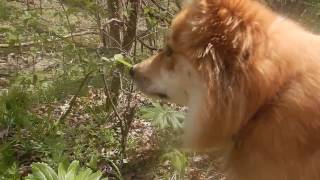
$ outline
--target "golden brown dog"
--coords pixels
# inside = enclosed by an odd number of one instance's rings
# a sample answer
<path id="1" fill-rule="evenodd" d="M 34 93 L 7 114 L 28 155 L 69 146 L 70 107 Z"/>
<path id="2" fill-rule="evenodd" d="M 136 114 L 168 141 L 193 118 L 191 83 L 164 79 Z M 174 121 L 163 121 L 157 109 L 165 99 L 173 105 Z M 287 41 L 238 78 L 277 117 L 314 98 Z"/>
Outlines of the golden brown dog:
<path id="1" fill-rule="evenodd" d="M 172 29 L 166 48 L 156 55 L 133 67 L 131 73 L 141 90 L 151 96 L 156 96 L 175 103 L 188 106 L 189 110 L 186 122 L 186 139 L 189 147 L 199 150 L 214 148 L 224 150 L 226 162 L 226 179 L 230 180 L 320 180 L 320 37 L 312 34 L 290 20 L 284 19 L 261 4 L 252 0 L 199 0 L 190 3 L 177 15 L 172 24 Z"/>

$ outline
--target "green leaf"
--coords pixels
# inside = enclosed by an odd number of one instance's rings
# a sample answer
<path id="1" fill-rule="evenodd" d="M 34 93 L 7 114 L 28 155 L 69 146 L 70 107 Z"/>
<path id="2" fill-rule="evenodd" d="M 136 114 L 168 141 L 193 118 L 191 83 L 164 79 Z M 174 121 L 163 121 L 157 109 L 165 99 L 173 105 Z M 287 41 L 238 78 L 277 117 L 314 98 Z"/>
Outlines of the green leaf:
<path id="1" fill-rule="evenodd" d="M 25 176 L 25 180 L 35 180 L 36 178 L 31 174 L 29 174 L 26 178 Z"/>
<path id="2" fill-rule="evenodd" d="M 65 175 L 65 180 L 76 180 L 75 177 L 76 177 L 76 173 L 79 167 L 79 161 L 73 161 L 69 167 L 68 166 L 66 177 Z"/>
<path id="3" fill-rule="evenodd" d="M 171 164 L 175 169 L 175 170 L 181 174 L 183 174 L 185 171 L 185 169 L 187 166 L 188 161 L 186 156 L 183 153 L 176 149 L 175 149 L 170 152 L 165 154 L 162 158 L 166 160 L 169 160 Z"/>
<path id="4" fill-rule="evenodd" d="M 115 61 L 120 63 L 130 68 L 132 67 L 132 65 L 126 61 L 124 56 L 120 54 L 118 54 L 114 55 L 114 57 Z"/>
<path id="5" fill-rule="evenodd" d="M 58 172 L 59 180 L 65 180 L 66 173 L 66 169 L 64 167 L 63 163 L 59 163 L 58 170 Z"/>
<path id="6" fill-rule="evenodd" d="M 90 175 L 92 174 L 92 170 L 90 169 L 84 169 L 86 170 L 81 170 L 78 175 L 77 174 L 76 180 L 89 180 Z"/>
<path id="7" fill-rule="evenodd" d="M 158 103 L 154 103 L 153 106 L 149 107 L 144 107 L 140 109 L 140 115 L 142 118 L 150 120 L 157 126 L 161 129 L 169 128 L 176 129 L 182 128 L 182 122 L 185 117 L 185 114 L 181 112 L 175 111 L 169 108 L 168 106 L 164 105 L 163 107 Z"/>
<path id="8" fill-rule="evenodd" d="M 98 163 L 98 156 L 97 155 L 93 155 L 93 157 L 92 155 L 89 164 L 88 162 L 88 167 L 92 168 L 93 169 L 97 169 Z"/>
<path id="9" fill-rule="evenodd" d="M 117 61 L 122 64 L 125 65 L 130 68 L 134 66 L 132 65 L 123 59 L 118 59 Z"/>
<path id="10" fill-rule="evenodd" d="M 43 173 L 39 168 L 40 167 L 34 166 L 32 168 L 32 172 L 34 176 L 34 179 L 37 180 L 47 180 L 46 177 Z"/>
<path id="11" fill-rule="evenodd" d="M 18 42 L 19 38 L 18 35 L 17 35 L 13 33 L 9 32 L 8 35 L 8 40 L 10 45 L 13 45 Z"/>
<path id="12" fill-rule="evenodd" d="M 59 163 L 58 170 L 58 176 L 56 173 L 51 167 L 44 163 L 33 163 L 32 166 L 32 174 L 30 174 L 24 179 L 27 180 L 99 180 L 103 174 L 99 171 L 92 173 L 92 170 L 89 168 L 79 168 L 79 161 L 73 161 L 67 169 L 67 171 L 63 163 Z"/>
<path id="13" fill-rule="evenodd" d="M 8 6 L 7 1 L 5 0 L 1 0 L 0 3 L 0 20 L 7 20 L 10 16 L 12 12 L 12 8 Z"/>
<path id="14" fill-rule="evenodd" d="M 32 166 L 32 175 L 29 175 L 25 178 L 27 179 L 34 180 L 32 179 L 51 180 L 59 180 L 57 175 L 52 168 L 47 165 L 48 164 L 42 163 L 34 163 Z"/>
<path id="15" fill-rule="evenodd" d="M 91 174 L 87 180 L 99 180 L 102 175 L 103 174 L 99 171 L 98 171 L 95 173 Z"/>
<path id="16" fill-rule="evenodd" d="M 46 177 L 47 180 L 58 180 L 58 176 L 57 175 L 51 167 L 44 163 L 40 163 L 36 164 L 36 165 L 43 173 Z"/>

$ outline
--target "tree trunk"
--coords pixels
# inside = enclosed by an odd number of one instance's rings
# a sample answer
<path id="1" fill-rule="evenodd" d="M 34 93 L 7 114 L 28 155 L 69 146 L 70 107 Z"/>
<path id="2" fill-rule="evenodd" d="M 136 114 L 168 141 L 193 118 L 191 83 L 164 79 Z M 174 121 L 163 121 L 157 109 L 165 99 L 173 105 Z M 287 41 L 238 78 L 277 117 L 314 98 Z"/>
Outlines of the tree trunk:
<path id="1" fill-rule="evenodd" d="M 120 2 L 117 0 L 107 0 L 108 9 L 110 14 L 109 19 L 111 20 L 109 24 L 110 34 L 109 43 L 110 47 L 112 47 L 116 49 L 118 48 L 121 49 L 121 39 L 120 32 L 121 27 L 120 20 L 120 13 L 121 9 Z M 117 52 L 120 53 L 120 52 L 121 51 Z"/>
<path id="2" fill-rule="evenodd" d="M 138 18 L 138 13 L 140 5 L 140 0 L 130 0 L 128 1 L 130 6 L 129 5 L 128 12 L 129 16 L 126 24 L 127 26 L 125 33 L 124 31 L 123 47 L 126 52 L 129 52 L 131 49 L 133 44 L 136 39 L 136 35 Z"/>
<path id="3" fill-rule="evenodd" d="M 121 36 L 120 31 L 121 27 L 120 23 L 120 1 L 118 0 L 108 1 L 108 5 L 110 12 L 110 19 L 116 19 L 110 22 L 110 34 L 111 38 L 110 43 L 111 47 L 115 47 L 119 49 L 114 51 L 113 54 L 119 54 L 123 50 L 129 54 L 133 44 L 136 39 L 136 33 L 138 17 L 138 12 L 140 5 L 140 0 L 129 0 L 128 11 L 128 19 L 125 21 L 127 26 L 125 29 L 123 27 L 123 40 L 121 44 Z M 121 86 L 121 79 L 120 75 L 124 73 L 124 68 L 122 64 L 118 64 L 115 70 L 112 70 L 112 75 L 111 86 L 110 90 L 111 90 L 113 104 L 118 105 L 118 99 L 119 93 Z"/>

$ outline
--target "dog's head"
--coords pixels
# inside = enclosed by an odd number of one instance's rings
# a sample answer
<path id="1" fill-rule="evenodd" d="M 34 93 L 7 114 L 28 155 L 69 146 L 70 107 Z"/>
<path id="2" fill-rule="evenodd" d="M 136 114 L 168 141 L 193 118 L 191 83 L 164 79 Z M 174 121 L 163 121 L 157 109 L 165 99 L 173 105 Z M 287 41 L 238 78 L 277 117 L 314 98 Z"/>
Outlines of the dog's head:
<path id="1" fill-rule="evenodd" d="M 159 98 L 163 100 L 173 102 L 182 105 L 187 105 L 188 101 L 190 100 L 190 96 L 193 96 L 195 92 L 200 90 L 202 80 L 192 65 L 190 57 L 186 56 L 183 52 L 179 52 L 172 44 L 168 43 L 166 47 L 158 52 L 157 54 L 142 62 L 134 66 L 132 70 L 131 69 L 131 74 L 139 88 L 146 94 L 152 97 Z"/>
<path id="2" fill-rule="evenodd" d="M 245 7 L 248 0 L 203 0 L 193 2 L 185 7 L 176 17 L 173 21 L 171 29 L 166 46 L 155 55 L 144 61 L 134 66 L 130 73 L 142 91 L 148 95 L 158 97 L 178 104 L 185 105 L 190 101 L 190 97 L 200 93 L 198 91 L 205 91 L 213 85 L 222 76 L 230 78 L 233 70 L 243 65 L 245 61 L 249 59 L 252 54 L 252 47 L 254 45 L 252 33 L 257 30 L 251 25 L 247 26 L 248 21 L 251 21 L 251 16 L 246 13 L 241 14 L 241 8 Z M 206 95 L 206 92 L 201 93 Z"/>
<path id="3" fill-rule="evenodd" d="M 134 66 L 130 73 L 142 91 L 148 95 L 153 96 L 183 105 L 188 105 L 191 110 L 194 121 L 199 121 L 202 134 L 212 139 L 212 126 L 216 126 L 219 136 L 229 136 L 239 128 L 239 123 L 235 123 L 237 127 L 232 128 L 220 126 L 231 126 L 232 122 L 226 122 L 233 118 L 241 118 L 232 115 L 244 115 L 247 107 L 242 106 L 245 102 L 246 98 L 251 98 L 250 92 L 245 89 L 247 79 L 249 72 L 257 61 L 263 36 L 261 30 L 263 25 L 257 20 L 256 15 L 262 10 L 261 5 L 249 0 L 198 0 L 186 5 L 182 11 L 176 16 L 172 23 L 171 32 L 168 36 L 167 44 L 165 48 L 152 57 Z M 207 127 L 208 133 L 204 127 Z"/>

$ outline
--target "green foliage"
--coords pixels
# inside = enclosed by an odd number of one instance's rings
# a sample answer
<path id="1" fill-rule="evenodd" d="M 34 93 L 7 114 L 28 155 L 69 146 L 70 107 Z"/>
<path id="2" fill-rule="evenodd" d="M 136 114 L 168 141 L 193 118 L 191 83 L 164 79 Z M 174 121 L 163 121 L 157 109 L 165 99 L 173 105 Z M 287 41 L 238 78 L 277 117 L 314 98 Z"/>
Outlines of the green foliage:
<path id="1" fill-rule="evenodd" d="M 134 66 L 129 62 L 130 60 L 130 59 L 126 57 L 121 54 L 115 54 L 114 56 L 110 58 L 104 57 L 101 58 L 102 61 L 107 64 L 108 69 L 112 69 L 111 70 L 115 68 L 117 64 L 119 64 L 123 65 L 128 69 Z"/>
<path id="2" fill-rule="evenodd" d="M 118 166 L 112 161 L 108 160 L 110 161 L 108 161 L 115 170 L 116 172 L 116 176 L 119 180 L 123 180 L 123 178 Z"/>
<path id="3" fill-rule="evenodd" d="M 179 176 L 181 180 L 182 178 L 185 173 L 186 168 L 188 164 L 188 160 L 186 154 L 185 154 L 180 151 L 176 149 L 173 149 L 173 150 L 163 155 L 162 158 L 164 160 L 168 160 L 170 163 L 174 168 L 177 173 L 178 177 Z"/>
<path id="4" fill-rule="evenodd" d="M 70 7 L 67 12 L 68 14 L 72 14 L 80 10 L 83 10 L 88 12 L 94 14 L 98 11 L 103 11 L 102 7 L 95 1 L 89 0 L 62 0 L 62 2 L 70 6 Z"/>
<path id="5" fill-rule="evenodd" d="M 33 115 L 28 112 L 28 110 L 30 103 L 29 94 L 22 89 L 17 87 L 15 87 L 6 93 L 5 93 L 1 96 L 0 97 L 0 126 L 9 128 L 9 127 L 30 125 L 30 120 L 33 119 Z"/>
<path id="6" fill-rule="evenodd" d="M 79 168 L 79 161 L 73 161 L 70 165 L 70 166 L 66 168 L 63 163 L 60 163 L 58 167 L 58 172 L 56 172 L 48 165 L 44 163 L 36 163 L 32 164 L 32 174 L 30 174 L 24 179 L 27 180 L 100 180 L 107 180 L 106 178 L 102 179 L 101 179 L 102 173 L 99 171 L 93 173 L 91 169 L 87 168 Z"/>
<path id="7" fill-rule="evenodd" d="M 155 26 L 158 22 L 155 16 L 155 15 L 157 12 L 156 8 L 150 7 L 146 7 L 142 10 L 144 10 L 143 12 L 146 17 L 149 24 L 153 26 Z"/>
<path id="8" fill-rule="evenodd" d="M 16 163 L 15 162 L 15 155 L 12 149 L 11 145 L 7 144 L 2 144 L 0 147 L 0 170 L 1 168 L 0 175 L 0 180 L 13 179 L 19 179 L 20 176 L 18 172 L 18 167 Z"/>
<path id="9" fill-rule="evenodd" d="M 92 121 L 92 125 L 88 124 L 84 124 L 74 129 L 66 129 L 69 137 L 66 137 L 66 141 L 71 143 L 66 145 L 71 155 L 70 156 L 79 160 L 83 162 L 88 161 L 93 162 L 92 156 L 98 156 L 95 158 L 101 158 L 101 154 L 98 153 L 103 149 L 107 149 L 111 147 L 117 147 L 118 145 L 113 131 L 109 129 L 105 128 L 98 124 L 94 124 Z M 89 167 L 94 167 L 93 165 Z M 97 123 L 99 122 L 94 122 Z"/>
<path id="10" fill-rule="evenodd" d="M 10 16 L 11 11 L 11 7 L 9 7 L 6 0 L 1 0 L 0 3 L 0 20 L 7 20 Z"/>
<path id="11" fill-rule="evenodd" d="M 10 168 L 4 169 L 0 168 L 3 170 L 7 170 L 1 173 L 0 174 L 0 180 L 9 180 L 7 179 L 14 180 L 19 180 L 21 179 L 18 167 L 16 163 L 14 163 L 10 166 L 8 167 Z M 0 166 L 1 168 L 1 164 Z"/>
<path id="12" fill-rule="evenodd" d="M 60 133 L 58 133 L 56 125 L 53 121 L 49 121 L 46 119 L 42 119 L 29 111 L 34 104 L 31 93 L 23 89 L 22 87 L 15 86 L 1 96 L 0 97 L 0 113 L 1 117 L 0 122 L 0 130 L 6 130 L 7 134 L 4 138 L 4 143 L 0 147 L 0 168 L 3 170 L 12 168 L 17 156 L 20 157 L 28 156 L 32 154 L 39 156 L 46 156 L 51 155 L 51 158 L 55 160 L 61 160 L 61 155 L 64 149 L 64 141 Z"/>
<path id="13" fill-rule="evenodd" d="M 182 123 L 183 119 L 184 121 L 185 115 L 184 113 L 173 110 L 166 105 L 162 106 L 158 103 L 154 103 L 153 106 L 149 107 L 144 107 L 140 109 L 140 114 L 142 118 L 146 119 L 151 120 L 154 124 L 162 129 L 168 128 L 177 129 L 182 128 L 183 124 Z"/>
<path id="14" fill-rule="evenodd" d="M 132 66 L 132 64 L 128 63 L 126 58 L 122 55 L 120 54 L 116 54 L 114 57 L 114 59 L 115 61 L 124 65 L 129 68 L 133 67 Z"/>

